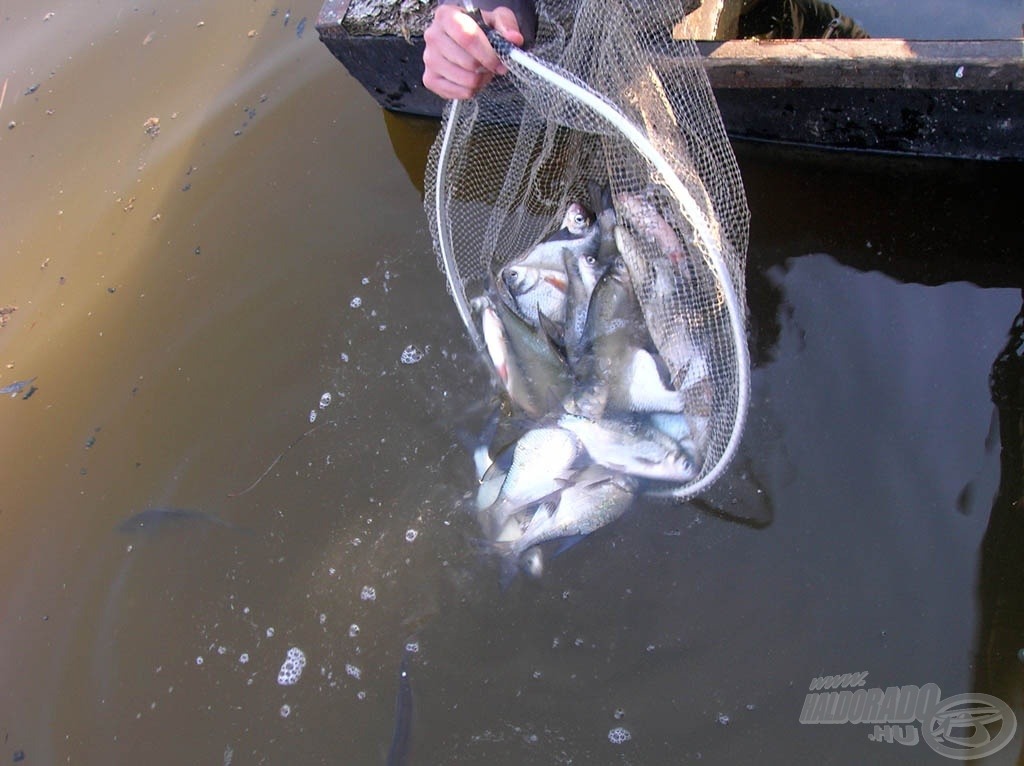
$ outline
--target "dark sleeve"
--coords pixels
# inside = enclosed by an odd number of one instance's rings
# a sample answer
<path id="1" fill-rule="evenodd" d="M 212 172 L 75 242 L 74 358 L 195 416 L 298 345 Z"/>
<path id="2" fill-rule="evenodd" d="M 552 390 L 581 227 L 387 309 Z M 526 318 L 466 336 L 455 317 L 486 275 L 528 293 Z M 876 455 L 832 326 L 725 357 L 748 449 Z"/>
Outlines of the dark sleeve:
<path id="1" fill-rule="evenodd" d="M 524 38 L 524 48 L 529 48 L 535 40 L 537 27 L 537 13 L 533 0 L 473 0 L 473 5 L 480 10 L 492 11 L 499 7 L 506 7 L 512 10 L 517 19 L 520 31 Z M 464 0 L 439 0 L 439 4 L 448 5 L 465 6 Z"/>

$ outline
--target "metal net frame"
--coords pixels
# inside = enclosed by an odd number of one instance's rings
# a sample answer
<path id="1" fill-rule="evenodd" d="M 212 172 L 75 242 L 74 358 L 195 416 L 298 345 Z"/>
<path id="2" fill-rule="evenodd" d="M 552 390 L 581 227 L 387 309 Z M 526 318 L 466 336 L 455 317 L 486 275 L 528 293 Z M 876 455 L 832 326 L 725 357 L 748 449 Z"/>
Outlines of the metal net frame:
<path id="1" fill-rule="evenodd" d="M 586 198 L 594 183 L 609 188 L 618 221 L 632 222 L 631 247 L 622 253 L 652 341 L 667 366 L 672 386 L 683 394 L 686 412 L 699 426 L 704 460 L 698 476 L 684 485 L 655 489 L 653 493 L 685 498 L 699 493 L 721 475 L 739 444 L 749 399 L 749 358 L 746 342 L 745 258 L 748 243 L 749 215 L 740 174 L 697 49 L 693 41 L 672 39 L 668 31 L 684 10 L 681 5 L 653 0 L 583 0 L 574 16 L 561 5 L 539 1 L 538 43 L 528 55 L 492 34 L 492 42 L 510 71 L 473 100 L 450 102 L 428 164 L 425 206 L 440 266 L 448 278 L 449 289 L 475 344 L 484 348 L 469 305 L 485 292 L 499 269 L 528 250 L 558 226 L 568 204 Z"/>

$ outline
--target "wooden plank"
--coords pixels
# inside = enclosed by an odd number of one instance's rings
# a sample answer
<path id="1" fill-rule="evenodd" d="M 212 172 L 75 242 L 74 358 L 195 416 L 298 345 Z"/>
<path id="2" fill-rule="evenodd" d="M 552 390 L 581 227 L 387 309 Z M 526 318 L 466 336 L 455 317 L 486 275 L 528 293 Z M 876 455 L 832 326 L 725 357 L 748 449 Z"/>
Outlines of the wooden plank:
<path id="1" fill-rule="evenodd" d="M 837 40 L 735 40 L 719 43 L 698 43 L 712 87 L 763 88 L 798 87 L 873 88 L 936 88 L 946 90 L 1024 90 L 1024 40 L 968 41 L 913 41 L 898 39 Z"/>

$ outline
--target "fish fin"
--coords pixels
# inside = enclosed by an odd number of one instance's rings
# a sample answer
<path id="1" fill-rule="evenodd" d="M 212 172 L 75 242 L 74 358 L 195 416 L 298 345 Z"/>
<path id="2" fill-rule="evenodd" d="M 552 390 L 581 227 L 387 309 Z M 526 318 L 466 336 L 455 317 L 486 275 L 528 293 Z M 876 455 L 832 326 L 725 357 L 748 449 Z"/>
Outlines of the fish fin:
<path id="1" fill-rule="evenodd" d="M 581 534 L 577 535 L 574 535 L 560 539 L 559 545 L 551 555 L 552 558 L 557 557 L 584 539 L 587 535 Z"/>
<path id="2" fill-rule="evenodd" d="M 560 358 L 564 360 L 564 328 L 546 315 L 542 310 L 538 309 L 538 324 L 542 337 L 546 338 L 551 349 Z"/>

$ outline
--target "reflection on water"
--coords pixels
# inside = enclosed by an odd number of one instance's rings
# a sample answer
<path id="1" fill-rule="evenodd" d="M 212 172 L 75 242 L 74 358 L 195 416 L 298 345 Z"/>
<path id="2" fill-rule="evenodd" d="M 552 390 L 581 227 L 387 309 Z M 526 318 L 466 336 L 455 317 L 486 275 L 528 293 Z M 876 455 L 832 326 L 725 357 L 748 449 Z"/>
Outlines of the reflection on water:
<path id="1" fill-rule="evenodd" d="M 757 762 L 905 763 L 902 747 L 869 742 L 864 726 L 804 727 L 797 723 L 808 681 L 821 673 L 867 671 L 875 685 L 938 683 L 946 695 L 984 688 L 1018 705 L 1019 682 L 1011 648 L 1021 602 L 1008 582 L 1015 546 L 1001 521 L 1012 498 L 1013 430 L 1000 409 L 1001 452 L 985 447 L 993 412 L 988 376 L 1021 306 L 1013 168 L 833 158 L 740 147 L 752 208 L 751 311 L 759 362 L 748 452 L 776 511 L 771 524 L 757 529 L 686 506 L 649 502 L 551 562 L 543 580 L 500 591 L 494 567 L 473 552 L 474 525 L 461 508 L 475 481 L 467 450 L 488 416 L 488 374 L 473 354 L 434 263 L 415 178 L 424 162 L 312 35 L 296 28 L 319 8 L 247 2 L 130 5 L 105 1 L 89 6 L 20 4 L 3 12 L 0 76 L 8 82 L 0 133 L 0 306 L 18 306 L 0 330 L 0 387 L 35 377 L 32 397 L 0 398 L 0 728 L 4 758 L 38 762 L 384 762 L 393 735 L 398 670 L 411 635 L 420 649 L 407 657 L 413 680 L 412 762 L 574 763 Z M 226 523 L 186 515 L 140 536 L 117 531 L 135 513 L 161 508 L 195 511 Z M 307 659 L 296 684 L 277 683 L 292 648 Z M 965 515 L 957 501 L 968 484 L 978 500 Z M 618 727 L 631 733 L 620 745 L 608 739 Z"/>

